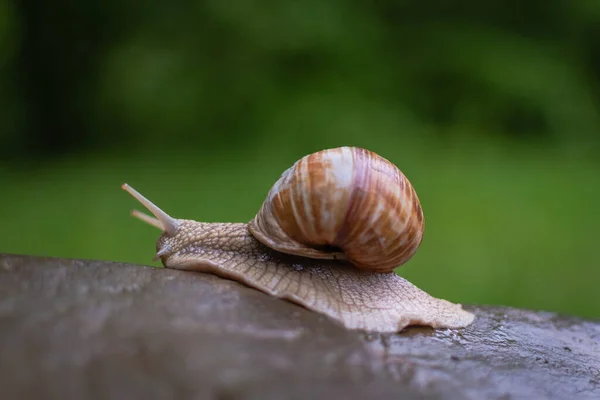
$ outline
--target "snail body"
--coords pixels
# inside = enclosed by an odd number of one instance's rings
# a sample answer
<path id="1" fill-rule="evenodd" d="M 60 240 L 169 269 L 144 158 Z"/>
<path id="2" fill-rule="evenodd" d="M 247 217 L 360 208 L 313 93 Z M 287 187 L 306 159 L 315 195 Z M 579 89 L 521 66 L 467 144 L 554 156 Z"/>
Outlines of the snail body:
<path id="1" fill-rule="evenodd" d="M 165 267 L 213 274 L 233 280 L 331 317 L 348 328 L 380 332 L 397 332 L 409 325 L 427 325 L 436 328 L 460 328 L 470 324 L 475 317 L 459 305 L 433 297 L 393 272 L 394 268 L 406 262 L 416 251 L 422 241 L 424 222 L 421 206 L 412 185 L 396 166 L 374 152 L 354 147 L 340 147 L 307 155 L 286 170 L 270 190 L 257 215 L 248 223 L 207 223 L 171 217 L 127 184 L 121 186 L 145 206 L 156 218 L 134 211 L 135 216 L 163 230 L 157 242 L 157 256 Z"/>

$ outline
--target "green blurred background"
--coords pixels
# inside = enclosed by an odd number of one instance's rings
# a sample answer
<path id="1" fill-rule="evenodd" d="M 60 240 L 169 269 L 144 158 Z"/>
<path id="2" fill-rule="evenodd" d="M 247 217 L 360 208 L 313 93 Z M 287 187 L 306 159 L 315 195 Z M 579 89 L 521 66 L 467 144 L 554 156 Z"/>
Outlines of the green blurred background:
<path id="1" fill-rule="evenodd" d="M 500 304 L 593 317 L 600 317 L 599 203 L 600 199 L 600 4 L 599 0 L 411 2 L 396 0 L 370 2 L 331 0 L 282 1 L 274 2 L 239 0 L 121 2 L 116 0 L 62 0 L 43 2 L 6 0 L 0 3 L 0 221 L 0 252 L 124 261 L 150 265 L 159 231 L 128 216 L 137 203 L 118 187 L 126 181 L 174 216 L 207 221 L 246 221 L 252 218 L 278 175 L 302 155 L 325 148 L 349 144 L 369 148 L 396 163 L 413 183 L 423 204 L 427 225 L 424 241 L 416 256 L 397 271 L 432 294 L 463 303 Z"/>

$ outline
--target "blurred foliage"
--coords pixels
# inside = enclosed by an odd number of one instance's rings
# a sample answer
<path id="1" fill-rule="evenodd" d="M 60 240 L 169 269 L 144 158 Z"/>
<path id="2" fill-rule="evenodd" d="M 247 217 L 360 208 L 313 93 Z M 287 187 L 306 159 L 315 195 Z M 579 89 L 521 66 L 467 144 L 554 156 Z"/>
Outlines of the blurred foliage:
<path id="1" fill-rule="evenodd" d="M 119 2 L 112 0 L 38 2 L 8 0 L 0 3 L 0 181 L 2 192 L 0 251 L 150 263 L 157 232 L 126 216 L 135 202 L 117 188 L 125 180 L 176 216 L 211 221 L 244 221 L 251 218 L 277 176 L 301 155 L 324 148 L 351 144 L 374 150 L 396 163 L 412 181 L 424 206 L 427 223 L 425 241 L 415 258 L 397 271 L 436 295 L 467 303 L 492 303 L 544 309 L 600 317 L 596 292 L 600 271 L 595 242 L 599 236 L 600 164 L 600 4 L 597 0 L 413 2 L 405 1 L 231 1 Z"/>

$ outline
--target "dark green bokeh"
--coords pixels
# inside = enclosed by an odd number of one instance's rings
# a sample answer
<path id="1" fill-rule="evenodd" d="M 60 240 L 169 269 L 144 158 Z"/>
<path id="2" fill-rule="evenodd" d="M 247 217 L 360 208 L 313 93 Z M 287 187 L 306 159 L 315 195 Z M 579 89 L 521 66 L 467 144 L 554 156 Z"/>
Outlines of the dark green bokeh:
<path id="1" fill-rule="evenodd" d="M 270 186 L 284 169 L 306 153 L 340 145 L 355 145 L 372 149 L 397 164 L 414 184 L 423 205 L 427 224 L 424 243 L 415 257 L 397 271 L 433 294 L 458 302 L 502 304 L 600 317 L 598 252 L 600 183 L 600 106 L 600 1 L 590 0 L 455 2 L 351 1 L 259 2 L 222 0 L 182 2 L 61 1 L 48 3 L 0 1 L 0 185 L 2 192 L 0 251 L 6 252 L 151 263 L 158 231 L 127 216 L 136 203 L 118 187 L 127 181 L 174 216 L 209 221 L 247 221 L 256 213 Z"/>

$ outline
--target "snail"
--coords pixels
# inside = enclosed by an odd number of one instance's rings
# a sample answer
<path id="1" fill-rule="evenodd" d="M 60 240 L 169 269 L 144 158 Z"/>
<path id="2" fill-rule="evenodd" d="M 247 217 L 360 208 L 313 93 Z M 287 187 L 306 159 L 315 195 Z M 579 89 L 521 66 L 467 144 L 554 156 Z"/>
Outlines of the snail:
<path id="1" fill-rule="evenodd" d="M 435 328 L 462 328 L 473 322 L 475 316 L 457 304 L 433 297 L 393 272 L 395 268 L 408 261 L 420 246 L 424 230 L 423 212 L 414 188 L 400 170 L 388 160 L 371 151 L 355 147 L 340 147 L 320 151 L 304 156 L 285 171 L 272 187 L 256 216 L 248 223 L 209 223 L 173 218 L 126 183 L 121 186 L 150 211 L 155 217 L 134 210 L 132 215 L 162 230 L 156 245 L 156 258 L 167 268 L 210 273 L 232 280 L 330 317 L 347 328 L 375 332 L 398 332 L 410 325 L 423 325 Z"/>

